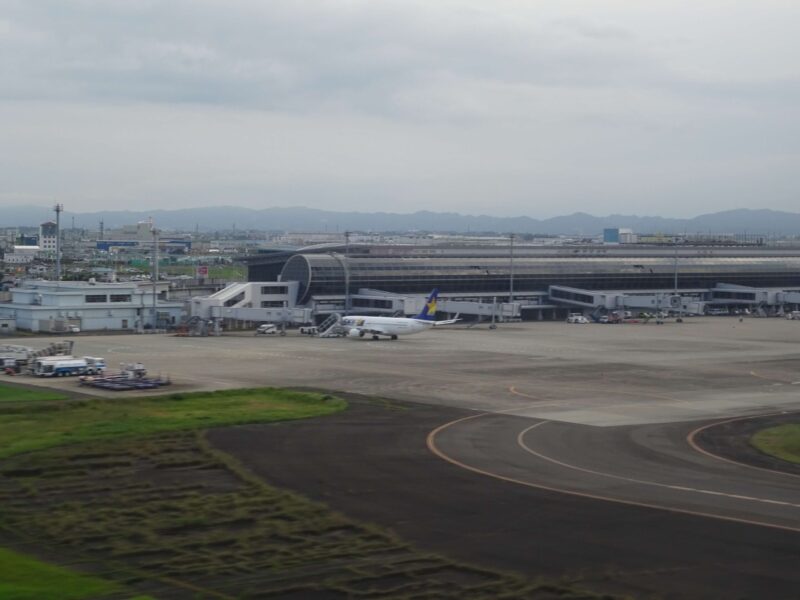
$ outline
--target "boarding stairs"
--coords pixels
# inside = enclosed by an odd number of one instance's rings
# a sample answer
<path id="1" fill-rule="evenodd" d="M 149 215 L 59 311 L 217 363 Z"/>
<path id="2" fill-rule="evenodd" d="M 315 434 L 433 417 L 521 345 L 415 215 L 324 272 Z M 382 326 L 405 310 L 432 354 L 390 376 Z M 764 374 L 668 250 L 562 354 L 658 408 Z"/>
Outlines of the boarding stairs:
<path id="1" fill-rule="evenodd" d="M 339 337 L 343 335 L 344 331 L 341 322 L 342 318 L 340 314 L 336 313 L 333 313 L 318 326 L 318 336 L 322 338 L 335 337 Z"/>
<path id="2" fill-rule="evenodd" d="M 209 321 L 203 319 L 198 316 L 193 316 L 188 319 L 185 324 L 187 328 L 186 335 L 193 337 L 204 337 L 209 335 Z"/>
<path id="3" fill-rule="evenodd" d="M 765 317 L 769 316 L 767 308 L 766 303 L 760 302 L 753 307 L 752 314 L 759 317 Z"/>
<path id="4" fill-rule="evenodd" d="M 67 341 L 50 343 L 46 348 L 31 352 L 29 356 L 29 360 L 34 360 L 37 358 L 44 356 L 60 356 L 62 355 L 67 356 L 72 354 L 74 343 L 71 339 Z"/>

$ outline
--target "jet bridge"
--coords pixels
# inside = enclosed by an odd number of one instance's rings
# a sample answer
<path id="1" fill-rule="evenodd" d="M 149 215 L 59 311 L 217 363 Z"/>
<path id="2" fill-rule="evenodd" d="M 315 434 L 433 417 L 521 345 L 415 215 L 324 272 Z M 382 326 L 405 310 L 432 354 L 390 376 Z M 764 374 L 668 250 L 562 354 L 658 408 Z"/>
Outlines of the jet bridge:
<path id="1" fill-rule="evenodd" d="M 679 295 L 671 291 L 657 290 L 644 290 L 638 293 L 627 291 L 605 290 L 588 290 L 563 286 L 550 286 L 548 291 L 551 301 L 559 304 L 582 309 L 585 314 L 600 314 L 604 312 L 629 310 L 656 311 L 666 311 L 702 314 L 704 303 L 699 299 L 706 290 L 682 290 Z"/>
<path id="2" fill-rule="evenodd" d="M 710 291 L 711 298 L 710 303 L 717 306 L 735 306 L 746 307 L 752 310 L 754 314 L 765 316 L 771 314 L 780 314 L 788 304 L 790 308 L 800 306 L 800 290 L 784 290 L 773 288 L 758 288 L 733 284 L 720 283 Z"/>
<path id="3" fill-rule="evenodd" d="M 266 308 L 249 308 L 235 307 L 229 308 L 222 306 L 214 306 L 210 308 L 210 319 L 228 319 L 240 321 L 281 323 L 290 324 L 306 324 L 313 322 L 313 316 L 311 308 L 290 308 L 286 307 Z"/>

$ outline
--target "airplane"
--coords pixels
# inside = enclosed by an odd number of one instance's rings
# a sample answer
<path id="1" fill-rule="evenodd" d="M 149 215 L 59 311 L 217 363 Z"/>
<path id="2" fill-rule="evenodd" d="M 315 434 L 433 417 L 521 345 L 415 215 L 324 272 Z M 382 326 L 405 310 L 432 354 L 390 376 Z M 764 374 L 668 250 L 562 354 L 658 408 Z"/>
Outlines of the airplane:
<path id="1" fill-rule="evenodd" d="M 457 318 L 448 320 L 435 321 L 435 316 L 437 304 L 438 289 L 434 289 L 429 296 L 421 312 L 413 318 L 397 317 L 365 316 L 348 316 L 343 318 L 341 324 L 346 333 L 347 337 L 360 338 L 370 334 L 373 340 L 378 340 L 381 335 L 386 336 L 393 340 L 397 340 L 399 335 L 409 335 L 421 332 L 437 326 L 452 324 L 461 320 Z"/>

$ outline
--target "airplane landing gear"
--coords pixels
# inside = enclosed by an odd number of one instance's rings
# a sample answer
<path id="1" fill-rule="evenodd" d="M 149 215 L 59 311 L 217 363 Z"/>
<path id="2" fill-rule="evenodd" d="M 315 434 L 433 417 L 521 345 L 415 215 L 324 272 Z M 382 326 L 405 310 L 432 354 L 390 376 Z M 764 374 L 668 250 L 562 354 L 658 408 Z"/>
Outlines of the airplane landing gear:
<path id="1" fill-rule="evenodd" d="M 398 336 L 396 335 L 391 335 L 391 340 L 397 340 L 398 338 Z"/>

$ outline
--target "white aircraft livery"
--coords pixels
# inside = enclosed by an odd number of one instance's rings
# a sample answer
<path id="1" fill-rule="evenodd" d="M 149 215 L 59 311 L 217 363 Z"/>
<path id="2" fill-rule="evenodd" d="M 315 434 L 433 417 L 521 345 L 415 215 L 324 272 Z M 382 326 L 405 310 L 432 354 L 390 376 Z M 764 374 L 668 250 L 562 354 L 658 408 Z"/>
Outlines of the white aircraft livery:
<path id="1" fill-rule="evenodd" d="M 438 289 L 434 289 L 429 296 L 423 309 L 419 314 L 412 318 L 396 317 L 364 316 L 348 316 L 342 319 L 342 325 L 348 337 L 357 338 L 362 338 L 369 335 L 376 341 L 380 336 L 385 336 L 395 340 L 401 335 L 409 335 L 421 332 L 436 326 L 451 324 L 457 322 L 458 318 L 449 320 L 435 321 L 435 316 L 437 304 Z"/>

